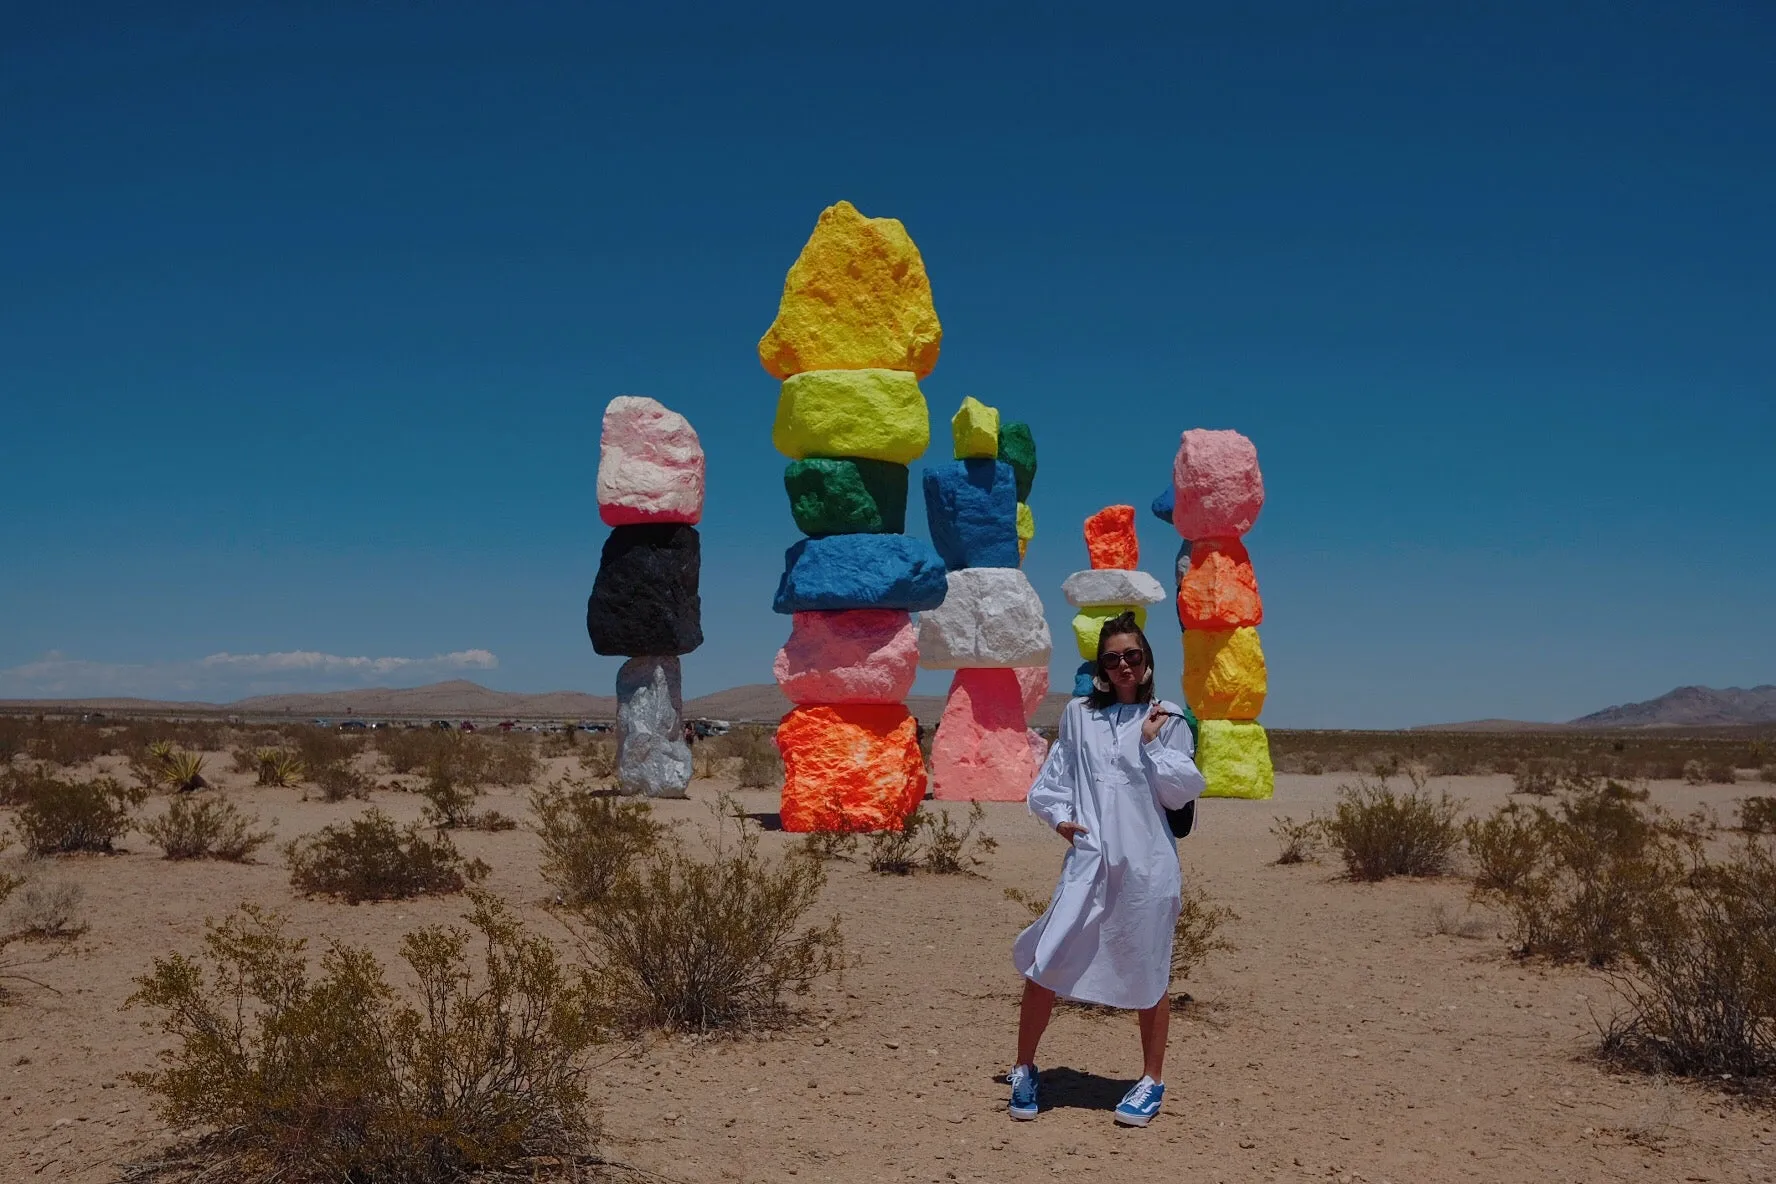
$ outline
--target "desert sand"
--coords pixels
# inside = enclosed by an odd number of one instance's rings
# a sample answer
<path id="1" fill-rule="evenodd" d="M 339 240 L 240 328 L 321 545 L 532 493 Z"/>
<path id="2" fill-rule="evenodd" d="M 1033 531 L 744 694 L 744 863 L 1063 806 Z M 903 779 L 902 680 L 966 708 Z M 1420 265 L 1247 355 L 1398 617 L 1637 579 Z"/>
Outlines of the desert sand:
<path id="1" fill-rule="evenodd" d="M 1000 844 L 977 876 L 882 877 L 857 862 L 834 862 L 822 910 L 841 915 L 852 966 L 806 999 L 806 1023 L 769 1035 L 699 1040 L 670 1036 L 602 1049 L 593 1089 L 602 1100 L 606 1155 L 678 1181 L 1124 1179 L 1134 1181 L 1769 1181 L 1776 1159 L 1771 1113 L 1695 1085 L 1615 1072 L 1593 1059 L 1597 1018 L 1616 1006 L 1606 975 L 1516 963 L 1506 955 L 1495 918 L 1468 909 L 1464 880 L 1344 883 L 1334 862 L 1275 867 L 1271 819 L 1327 806 L 1346 775 L 1280 776 L 1273 802 L 1207 801 L 1198 833 L 1181 844 L 1186 875 L 1240 914 L 1227 932 L 1238 952 L 1216 955 L 1184 987 L 1195 998 L 1174 1019 L 1165 1112 L 1144 1131 L 1113 1127 L 1109 1110 L 1139 1070 L 1133 1017 L 1059 1009 L 1042 1051 L 1046 1111 L 1034 1123 L 1012 1124 L 1003 1109 L 1019 986 L 1007 951 L 1026 914 L 1002 894 L 1009 886 L 1047 898 L 1062 845 L 1018 805 L 989 805 L 986 829 Z M 368 945 L 389 963 L 404 931 L 461 914 L 460 897 L 354 906 L 295 896 L 275 852 L 256 864 L 168 863 L 138 834 L 123 853 L 31 864 L 34 873 L 83 885 L 89 929 L 65 956 L 32 971 L 60 994 L 25 985 L 0 1010 L 0 1180 L 95 1182 L 116 1179 L 120 1164 L 149 1158 L 171 1137 L 120 1073 L 147 1065 L 162 1039 L 122 1004 L 154 955 L 198 949 L 204 921 L 245 900 L 276 907 L 318 945 L 331 938 Z M 546 909 L 535 834 L 461 833 L 458 846 L 494 866 L 489 885 L 545 932 L 567 936 Z M 224 773 L 225 792 L 289 839 L 358 813 L 364 804 L 303 801 L 298 790 L 252 788 Z M 1657 784 L 1654 798 L 1684 809 L 1706 800 L 1727 811 L 1744 789 Z M 1508 778 L 1434 781 L 1482 810 L 1506 799 Z M 700 826 L 722 783 L 699 781 L 691 801 L 658 803 L 658 815 Z M 379 791 L 373 802 L 403 821 L 419 816 L 418 796 Z M 487 804 L 524 818 L 523 794 L 495 790 Z M 738 800 L 760 815 L 775 810 L 775 794 L 745 790 Z M 767 851 L 796 840 L 767 832 Z"/>

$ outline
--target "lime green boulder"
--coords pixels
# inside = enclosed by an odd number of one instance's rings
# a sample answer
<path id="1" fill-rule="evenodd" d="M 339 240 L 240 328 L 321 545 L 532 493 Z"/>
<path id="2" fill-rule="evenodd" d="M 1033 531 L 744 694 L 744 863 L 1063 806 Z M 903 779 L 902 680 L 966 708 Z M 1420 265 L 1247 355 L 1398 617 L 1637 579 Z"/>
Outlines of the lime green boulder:
<path id="1" fill-rule="evenodd" d="M 1274 771 L 1265 728 L 1256 722 L 1208 719 L 1201 719 L 1196 762 L 1205 779 L 1205 797 L 1271 799 L 1274 791 Z"/>
<path id="2" fill-rule="evenodd" d="M 951 421 L 956 459 L 997 458 L 999 430 L 999 412 L 971 396 L 965 398 L 960 408 Z"/>
<path id="3" fill-rule="evenodd" d="M 1079 653 L 1087 662 L 1096 662 L 1101 632 L 1105 622 L 1126 612 L 1134 612 L 1138 626 L 1144 629 L 1147 615 L 1146 607 L 1137 605 L 1107 605 L 1082 608 L 1071 621 Z"/>
<path id="4" fill-rule="evenodd" d="M 793 460 L 815 457 L 870 459 L 905 465 L 923 453 L 929 444 L 930 428 L 927 405 L 912 372 L 878 369 L 809 371 L 791 376 L 783 382 L 772 435 L 774 447 Z"/>
<path id="5" fill-rule="evenodd" d="M 1000 461 L 1013 467 L 1019 501 L 1028 501 L 1037 469 L 1036 451 L 1032 432 L 1028 424 L 1014 421 L 1000 424 L 998 432 L 997 456 Z"/>

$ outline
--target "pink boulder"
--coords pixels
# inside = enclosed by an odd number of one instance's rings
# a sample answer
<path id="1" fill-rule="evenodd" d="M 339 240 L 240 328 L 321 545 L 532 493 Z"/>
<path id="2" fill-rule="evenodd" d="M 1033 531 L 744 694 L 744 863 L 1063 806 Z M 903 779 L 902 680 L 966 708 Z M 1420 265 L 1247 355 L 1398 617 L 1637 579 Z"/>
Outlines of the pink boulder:
<path id="1" fill-rule="evenodd" d="M 1024 799 L 1039 767 L 1025 727 L 1022 694 L 1016 672 L 1009 669 L 973 669 L 957 671 L 933 742 L 931 758 L 933 797 L 945 801 L 1015 801 Z"/>
<path id="2" fill-rule="evenodd" d="M 1235 538 L 1249 531 L 1264 504 L 1264 489 L 1254 444 L 1237 431 L 1194 429 L 1183 432 L 1173 468 L 1175 499 L 1172 524 L 1185 539 Z"/>
<path id="3" fill-rule="evenodd" d="M 696 432 L 685 418 L 650 398 L 620 396 L 612 400 L 604 412 L 596 490 L 601 521 L 612 526 L 654 523 L 698 523 L 702 513 L 705 487 L 705 455 Z"/>
<path id="4" fill-rule="evenodd" d="M 918 669 L 917 632 L 907 611 L 885 609 L 794 612 L 791 636 L 774 659 L 774 674 L 785 695 L 796 705 L 869 703 L 901 704 L 910 692 Z"/>
<path id="5" fill-rule="evenodd" d="M 1020 667 L 1015 670 L 1021 693 L 1024 716 L 1026 723 L 1035 713 L 1048 693 L 1050 684 L 1048 667 L 1044 665 L 1039 667 Z"/>
<path id="6" fill-rule="evenodd" d="M 1026 734 L 1035 768 L 1039 769 L 1046 758 L 1049 746 L 1049 742 L 1033 729 L 1029 729 Z"/>

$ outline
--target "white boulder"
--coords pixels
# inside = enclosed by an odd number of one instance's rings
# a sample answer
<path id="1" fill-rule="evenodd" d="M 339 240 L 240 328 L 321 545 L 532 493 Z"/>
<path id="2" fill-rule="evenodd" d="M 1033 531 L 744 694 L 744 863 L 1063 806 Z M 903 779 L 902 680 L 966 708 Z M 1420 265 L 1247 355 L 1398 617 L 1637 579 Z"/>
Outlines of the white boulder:
<path id="1" fill-rule="evenodd" d="M 1157 579 L 1144 571 L 1117 569 L 1094 569 L 1075 572 L 1063 583 L 1063 593 L 1069 604 L 1075 607 L 1088 607 L 1118 605 L 1142 605 L 1158 603 L 1168 598 Z"/>
<path id="2" fill-rule="evenodd" d="M 1040 599 L 1020 569 L 982 567 L 948 572 L 947 593 L 941 606 L 920 613 L 918 640 L 921 666 L 926 669 L 1011 668 L 1048 665 L 1053 643 Z"/>

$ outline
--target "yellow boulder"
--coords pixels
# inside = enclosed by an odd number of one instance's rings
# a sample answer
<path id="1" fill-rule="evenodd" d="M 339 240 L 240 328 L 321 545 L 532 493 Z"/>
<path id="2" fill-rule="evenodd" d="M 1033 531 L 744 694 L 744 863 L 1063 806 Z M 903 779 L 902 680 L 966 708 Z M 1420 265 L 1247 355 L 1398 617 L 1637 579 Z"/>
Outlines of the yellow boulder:
<path id="1" fill-rule="evenodd" d="M 942 336 L 921 254 L 897 219 L 865 217 L 846 200 L 824 209 L 811 236 L 787 275 L 777 317 L 759 343 L 759 357 L 766 371 L 781 379 L 806 371 L 844 369 L 884 369 L 910 371 L 921 378 L 928 376 L 937 362 Z"/>
<path id="2" fill-rule="evenodd" d="M 1085 661 L 1096 662 L 1103 623 L 1126 612 L 1134 612 L 1138 625 L 1144 630 L 1147 614 L 1145 606 L 1131 605 L 1108 605 L 1082 608 L 1072 620 L 1078 651 Z"/>
<path id="3" fill-rule="evenodd" d="M 930 427 L 927 406 L 912 372 L 880 369 L 817 370 L 798 374 L 783 382 L 772 435 L 773 445 L 794 461 L 810 457 L 866 458 L 905 465 L 922 454 L 929 443 Z"/>
<path id="4" fill-rule="evenodd" d="M 1035 526 L 1033 514 L 1027 503 L 1018 502 L 1016 514 L 1016 528 L 1018 543 L 1020 564 L 1025 556 L 1029 542 L 1034 538 Z"/>
<path id="5" fill-rule="evenodd" d="M 1201 720 L 1254 720 L 1260 715 L 1267 692 L 1267 670 L 1257 628 L 1246 627 L 1227 631 L 1186 630 L 1183 635 L 1184 666 L 1183 689 L 1186 702 Z"/>
<path id="6" fill-rule="evenodd" d="M 1259 799 L 1271 799 L 1274 791 L 1274 774 L 1267 736 L 1263 727 L 1256 722 L 1202 719 L 1195 760 L 1206 781 L 1205 797 Z"/>
<path id="7" fill-rule="evenodd" d="M 999 412 L 970 396 L 965 398 L 960 408 L 952 420 L 955 458 L 960 459 L 983 458 L 996 458 L 999 432 Z"/>

